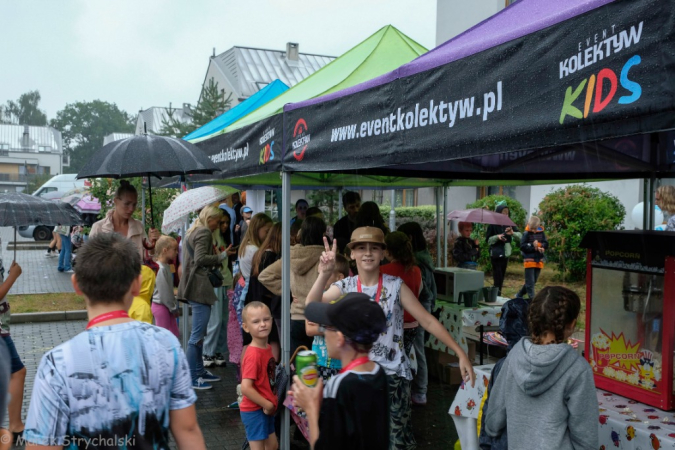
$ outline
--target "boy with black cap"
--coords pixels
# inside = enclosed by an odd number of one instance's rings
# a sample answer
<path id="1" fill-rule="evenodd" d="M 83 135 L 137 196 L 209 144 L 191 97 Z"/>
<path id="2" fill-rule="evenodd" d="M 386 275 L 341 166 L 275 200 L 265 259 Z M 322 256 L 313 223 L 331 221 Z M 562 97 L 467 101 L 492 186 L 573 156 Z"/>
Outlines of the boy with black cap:
<path id="1" fill-rule="evenodd" d="M 330 358 L 340 358 L 343 367 L 340 372 L 329 380 L 324 389 L 320 378 L 316 388 L 308 388 L 295 376 L 292 391 L 295 404 L 305 410 L 309 424 L 310 436 L 309 441 L 313 449 L 351 449 L 385 450 L 389 448 L 389 422 L 388 381 L 383 369 L 369 359 L 368 354 L 373 344 L 387 328 L 386 319 L 381 307 L 365 293 L 348 293 L 329 303 L 310 303 L 304 312 L 307 320 L 320 324 L 320 329 L 324 334 Z"/>

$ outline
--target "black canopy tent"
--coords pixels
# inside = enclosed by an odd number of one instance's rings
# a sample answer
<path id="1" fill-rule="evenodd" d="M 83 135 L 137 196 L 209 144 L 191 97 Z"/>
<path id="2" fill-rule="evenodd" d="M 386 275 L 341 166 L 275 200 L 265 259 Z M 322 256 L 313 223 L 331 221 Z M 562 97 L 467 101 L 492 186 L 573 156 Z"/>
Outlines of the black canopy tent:
<path id="1" fill-rule="evenodd" d="M 592 178 L 651 178 L 671 174 L 673 167 L 673 132 L 675 126 L 675 10 L 664 0 L 570 0 L 563 2 L 520 0 L 476 27 L 393 72 L 353 88 L 297 104 L 286 105 L 283 117 L 283 161 L 280 168 L 249 159 L 247 170 L 223 168 L 222 178 L 232 185 L 232 178 L 280 171 L 284 204 L 290 200 L 291 175 L 308 177 L 336 172 L 369 176 L 396 176 L 442 180 L 465 179 L 563 180 Z M 284 209 L 283 226 L 283 330 L 288 330 L 290 279 L 290 225 Z M 283 362 L 288 362 L 288 335 L 283 332 Z"/>

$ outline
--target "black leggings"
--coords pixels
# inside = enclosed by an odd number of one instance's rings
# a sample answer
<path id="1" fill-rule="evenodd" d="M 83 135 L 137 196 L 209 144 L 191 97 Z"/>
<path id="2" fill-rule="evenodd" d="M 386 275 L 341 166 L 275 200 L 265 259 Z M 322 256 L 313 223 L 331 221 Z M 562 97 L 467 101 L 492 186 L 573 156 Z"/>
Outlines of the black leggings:
<path id="1" fill-rule="evenodd" d="M 491 258 L 492 268 L 493 272 L 494 286 L 499 289 L 499 293 L 500 297 L 504 280 L 508 263 L 508 258 Z"/>

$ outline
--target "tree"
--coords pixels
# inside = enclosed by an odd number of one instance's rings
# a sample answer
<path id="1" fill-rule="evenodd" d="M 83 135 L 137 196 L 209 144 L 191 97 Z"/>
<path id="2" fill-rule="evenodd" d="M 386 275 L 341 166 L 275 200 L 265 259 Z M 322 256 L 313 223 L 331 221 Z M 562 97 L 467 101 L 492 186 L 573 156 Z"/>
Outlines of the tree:
<path id="1" fill-rule="evenodd" d="M 54 176 L 50 174 L 37 174 L 29 177 L 24 192 L 28 194 L 34 193 L 40 187 L 45 183 L 51 179 Z"/>
<path id="2" fill-rule="evenodd" d="M 22 94 L 16 102 L 9 100 L 5 106 L 0 106 L 0 123 L 16 124 L 36 126 L 47 126 L 47 116 L 38 106 L 41 99 L 39 91 L 35 90 Z"/>
<path id="3" fill-rule="evenodd" d="M 309 192 L 308 197 L 309 203 L 313 206 L 319 207 L 326 212 L 325 217 L 327 223 L 331 225 L 336 222 L 339 209 L 342 207 L 340 198 L 339 197 L 339 191 L 333 190 L 317 190 Z"/>
<path id="4" fill-rule="evenodd" d="M 51 121 L 50 125 L 62 133 L 64 144 L 64 149 L 70 156 L 70 166 L 68 170 L 72 173 L 77 173 L 96 151 L 102 147 L 104 137 L 112 132 L 127 133 L 133 133 L 135 129 L 133 118 L 127 113 L 121 110 L 114 104 L 98 100 L 88 102 L 80 102 L 69 104 L 62 110 L 58 112 L 56 118 Z"/>
<path id="5" fill-rule="evenodd" d="M 568 281 L 575 281 L 584 279 L 586 275 L 586 250 L 580 247 L 581 240 L 588 231 L 597 230 L 613 230 L 618 229 L 624 219 L 626 212 L 624 207 L 617 197 L 585 184 L 568 186 L 549 193 L 539 205 L 540 217 L 546 230 L 547 239 L 549 243 L 549 250 L 546 254 L 548 259 L 558 263 L 558 270 L 561 275 L 566 277 Z"/>
<path id="6" fill-rule="evenodd" d="M 188 134 L 206 124 L 223 113 L 230 108 L 232 100 L 232 93 L 225 97 L 224 90 L 219 90 L 218 85 L 214 78 L 210 78 L 207 86 L 203 87 L 199 101 L 196 107 L 189 111 L 184 111 L 185 116 L 190 119 L 189 124 L 174 117 L 175 109 L 169 108 L 168 113 L 168 118 L 163 118 L 161 128 L 159 134 L 162 135 L 180 138 Z"/>

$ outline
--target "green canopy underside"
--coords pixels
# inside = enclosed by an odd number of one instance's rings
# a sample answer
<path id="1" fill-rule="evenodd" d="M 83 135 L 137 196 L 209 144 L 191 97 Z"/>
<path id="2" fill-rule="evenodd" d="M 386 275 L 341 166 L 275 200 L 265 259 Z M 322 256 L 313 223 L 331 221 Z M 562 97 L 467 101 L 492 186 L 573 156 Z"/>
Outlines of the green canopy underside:
<path id="1" fill-rule="evenodd" d="M 604 179 L 528 180 L 501 180 L 497 179 L 483 180 L 451 180 L 402 177 L 393 177 L 377 175 L 367 175 L 332 173 L 295 172 L 291 176 L 292 189 L 338 189 L 342 188 L 361 189 L 407 189 L 431 187 L 468 186 L 511 186 L 579 183 L 594 181 L 608 181 Z M 197 184 L 225 184 L 233 187 L 255 189 L 276 189 L 281 187 L 281 173 L 273 172 L 236 178 L 226 179 L 200 180 Z"/>
<path id="2" fill-rule="evenodd" d="M 389 24 L 379 30 L 371 36 L 336 59 L 277 97 L 224 129 L 210 135 L 189 141 L 196 143 L 220 134 L 226 133 L 257 122 L 273 115 L 282 113 L 285 104 L 298 102 L 335 92 L 368 81 L 391 71 L 427 52 L 425 48 Z"/>

